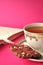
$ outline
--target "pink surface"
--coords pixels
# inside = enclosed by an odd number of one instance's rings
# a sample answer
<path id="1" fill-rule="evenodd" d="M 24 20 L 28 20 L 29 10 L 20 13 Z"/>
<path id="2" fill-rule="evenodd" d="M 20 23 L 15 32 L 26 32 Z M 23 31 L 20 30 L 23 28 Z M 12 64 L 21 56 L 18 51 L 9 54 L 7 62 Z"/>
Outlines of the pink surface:
<path id="1" fill-rule="evenodd" d="M 7 1 L 2 1 L 0 0 L 0 26 L 5 26 L 12 27 L 16 27 L 23 28 L 24 26 L 24 25 L 34 22 L 43 22 L 43 0 L 13 0 L 9 1 L 11 0 Z M 12 53 L 6 44 L 3 48 L 0 48 L 0 65 L 43 65 L 43 63 L 34 62 L 27 60 L 17 58 L 13 53 L 13 51 Z"/>

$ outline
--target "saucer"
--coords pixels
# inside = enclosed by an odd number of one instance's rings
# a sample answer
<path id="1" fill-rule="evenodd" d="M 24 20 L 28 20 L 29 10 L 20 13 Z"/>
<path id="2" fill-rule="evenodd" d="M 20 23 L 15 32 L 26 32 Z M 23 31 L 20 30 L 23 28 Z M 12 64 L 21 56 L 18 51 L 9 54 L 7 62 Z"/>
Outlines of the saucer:
<path id="1" fill-rule="evenodd" d="M 29 43 L 28 45 L 25 39 L 21 40 L 18 44 L 18 45 L 22 45 L 22 44 L 30 46 L 29 45 Z M 43 62 L 43 55 L 41 59 L 27 59 L 29 60 L 39 62 Z"/>

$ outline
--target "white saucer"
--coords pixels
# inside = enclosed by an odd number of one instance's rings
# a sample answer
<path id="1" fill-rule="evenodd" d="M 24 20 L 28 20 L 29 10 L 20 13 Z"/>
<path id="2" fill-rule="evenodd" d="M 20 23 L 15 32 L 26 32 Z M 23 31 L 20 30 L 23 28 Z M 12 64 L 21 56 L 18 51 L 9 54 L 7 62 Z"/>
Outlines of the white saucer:
<path id="1" fill-rule="evenodd" d="M 43 62 L 43 55 L 41 59 L 27 59 L 29 60 L 39 62 Z M 18 43 L 19 45 L 22 44 L 27 45 L 27 43 L 25 39 L 23 40 L 22 40 Z"/>

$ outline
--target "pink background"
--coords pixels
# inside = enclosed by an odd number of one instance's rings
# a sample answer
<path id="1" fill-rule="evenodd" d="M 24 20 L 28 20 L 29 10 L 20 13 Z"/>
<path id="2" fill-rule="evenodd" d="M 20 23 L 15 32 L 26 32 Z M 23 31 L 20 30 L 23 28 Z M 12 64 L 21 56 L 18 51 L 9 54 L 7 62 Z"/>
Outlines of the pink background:
<path id="1" fill-rule="evenodd" d="M 0 26 L 14 27 L 16 27 L 23 28 L 24 26 L 24 25 L 35 22 L 43 22 L 43 0 L 12 0 L 2 1 L 0 0 Z M 43 65 L 43 63 L 39 63 L 27 60 L 20 59 L 15 56 L 14 55 L 9 49 L 8 46 L 4 46 L 4 48 L 1 48 L 0 51 L 0 65 L 30 65 L 28 64 L 33 65 Z"/>
<path id="2" fill-rule="evenodd" d="M 2 1 L 0 0 L 0 25 L 4 26 L 15 27 L 19 27 L 23 28 L 24 26 L 24 25 L 34 22 L 43 22 L 43 0 L 12 0 Z"/>

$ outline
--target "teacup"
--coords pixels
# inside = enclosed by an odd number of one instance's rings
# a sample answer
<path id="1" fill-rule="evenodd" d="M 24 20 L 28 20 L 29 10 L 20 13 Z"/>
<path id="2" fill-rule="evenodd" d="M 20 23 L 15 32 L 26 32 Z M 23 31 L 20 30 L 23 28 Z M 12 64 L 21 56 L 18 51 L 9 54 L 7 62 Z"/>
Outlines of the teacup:
<path id="1" fill-rule="evenodd" d="M 24 30 L 25 38 L 27 42 L 27 44 L 37 51 L 41 53 L 43 53 L 43 23 L 31 23 L 33 24 L 29 24 L 24 27 Z"/>

